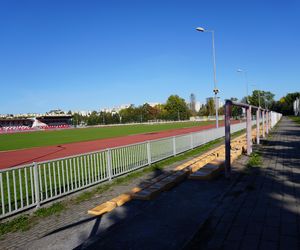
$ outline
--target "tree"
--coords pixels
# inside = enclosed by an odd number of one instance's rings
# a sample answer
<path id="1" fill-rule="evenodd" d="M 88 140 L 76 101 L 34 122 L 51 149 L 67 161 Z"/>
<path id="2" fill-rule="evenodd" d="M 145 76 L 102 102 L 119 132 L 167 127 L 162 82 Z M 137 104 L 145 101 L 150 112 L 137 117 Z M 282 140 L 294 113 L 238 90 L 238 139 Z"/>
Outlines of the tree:
<path id="1" fill-rule="evenodd" d="M 226 107 L 222 106 L 218 109 L 218 114 L 220 115 L 224 115 L 225 113 L 225 108 Z"/>
<path id="2" fill-rule="evenodd" d="M 74 127 L 75 126 L 79 125 L 83 123 L 86 124 L 87 122 L 87 117 L 83 117 L 83 116 L 77 113 L 74 113 L 73 116 L 73 120 L 72 118 L 73 122 Z"/>
<path id="3" fill-rule="evenodd" d="M 202 105 L 198 113 L 199 116 L 208 116 L 208 112 L 207 105 Z"/>
<path id="4" fill-rule="evenodd" d="M 234 117 L 236 119 L 240 116 L 242 115 L 242 108 L 234 105 L 232 107 L 232 117 Z M 229 100 L 237 102 L 238 100 L 237 98 L 233 97 Z"/>
<path id="5" fill-rule="evenodd" d="M 130 107 L 120 110 L 120 112 L 119 113 L 122 118 L 122 123 L 125 123 L 136 122 L 140 121 L 141 113 L 142 112 L 133 105 L 128 106 Z"/>
<path id="6" fill-rule="evenodd" d="M 87 125 L 95 125 L 100 124 L 100 118 L 97 112 L 98 111 L 93 111 L 90 116 L 89 116 L 87 121 Z"/>
<path id="7" fill-rule="evenodd" d="M 156 120 L 158 115 L 159 111 L 157 107 L 153 107 L 151 106 L 147 103 L 146 103 L 140 107 L 141 112 L 142 116 L 142 119 L 143 121 Z"/>
<path id="8" fill-rule="evenodd" d="M 165 108 L 168 112 L 169 119 L 174 120 L 184 120 L 189 119 L 190 115 L 191 115 L 189 111 L 188 107 L 184 99 L 179 97 L 178 95 L 171 95 L 168 99 L 166 103 Z"/>
<path id="9" fill-rule="evenodd" d="M 206 105 L 207 105 L 208 115 L 211 116 L 215 115 L 215 103 L 213 98 L 209 98 Z"/>
<path id="10" fill-rule="evenodd" d="M 274 101 L 274 94 L 268 91 L 256 90 L 255 89 L 250 97 L 249 95 L 249 104 L 253 105 L 258 107 L 259 105 L 264 108 L 269 108 L 273 105 Z"/>
<path id="11" fill-rule="evenodd" d="M 299 97 L 300 97 L 300 92 L 295 92 L 293 93 L 289 93 L 285 96 L 281 98 L 281 99 L 273 104 L 272 109 L 277 112 L 281 113 L 284 115 L 293 115 L 294 113 L 293 108 L 293 104 L 295 100 Z"/>
<path id="12" fill-rule="evenodd" d="M 106 124 L 115 124 L 120 123 L 120 117 L 118 113 L 112 112 L 107 112 L 103 115 L 105 115 L 105 118 Z"/>
<path id="13" fill-rule="evenodd" d="M 102 111 L 101 111 L 99 115 L 99 120 L 100 124 L 104 124 L 103 125 L 107 123 L 107 117 L 106 119 L 107 113 Z"/>
<path id="14" fill-rule="evenodd" d="M 247 104 L 248 103 L 247 98 L 247 96 L 243 97 L 240 101 L 242 103 Z"/>
<path id="15" fill-rule="evenodd" d="M 168 111 L 166 109 L 166 105 L 164 104 L 158 104 L 160 105 L 156 105 L 155 107 L 157 111 L 157 119 L 162 120 L 167 120 L 169 119 L 168 115 Z"/>
<path id="16" fill-rule="evenodd" d="M 73 122 L 74 127 L 75 126 L 80 124 L 81 118 L 80 120 L 80 115 L 78 113 L 74 113 L 73 116 L 73 120 L 72 118 Z"/>

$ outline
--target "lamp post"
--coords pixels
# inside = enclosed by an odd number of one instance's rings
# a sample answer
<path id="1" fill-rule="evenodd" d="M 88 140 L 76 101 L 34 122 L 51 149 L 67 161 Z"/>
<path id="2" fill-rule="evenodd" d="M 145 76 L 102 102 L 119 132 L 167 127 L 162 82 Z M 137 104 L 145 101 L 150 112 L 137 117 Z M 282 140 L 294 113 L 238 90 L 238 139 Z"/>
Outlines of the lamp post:
<path id="1" fill-rule="evenodd" d="M 214 34 L 214 30 L 207 30 L 201 27 L 197 27 L 196 30 L 200 32 L 208 32 L 212 34 L 212 53 L 213 63 L 214 81 L 214 87 L 213 91 L 215 96 L 215 100 L 216 118 L 216 128 L 220 127 L 219 126 L 218 121 L 218 109 L 219 103 L 217 97 L 218 92 L 219 94 L 219 90 L 217 88 L 216 71 L 216 67 L 215 50 Z"/>
<path id="2" fill-rule="evenodd" d="M 246 86 L 246 96 L 247 104 L 249 104 L 249 99 L 248 95 L 249 97 L 248 88 L 248 80 L 247 71 L 242 69 L 237 69 L 237 72 L 240 73 L 244 73 L 245 80 Z"/>

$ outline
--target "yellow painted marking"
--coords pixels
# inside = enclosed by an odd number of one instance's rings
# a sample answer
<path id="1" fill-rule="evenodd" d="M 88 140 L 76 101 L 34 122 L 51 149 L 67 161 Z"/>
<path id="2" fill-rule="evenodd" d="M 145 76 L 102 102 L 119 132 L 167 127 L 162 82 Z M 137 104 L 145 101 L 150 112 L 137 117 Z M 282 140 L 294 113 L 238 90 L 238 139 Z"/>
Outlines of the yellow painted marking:
<path id="1" fill-rule="evenodd" d="M 88 210 L 88 214 L 95 215 L 97 215 L 98 216 L 111 211 L 112 210 L 116 207 L 116 203 L 114 202 L 106 202 L 90 210 Z"/>
<path id="2" fill-rule="evenodd" d="M 109 201 L 114 202 L 118 205 L 116 206 L 121 206 L 132 199 L 132 195 L 129 193 L 126 193 L 122 194 L 111 200 Z"/>

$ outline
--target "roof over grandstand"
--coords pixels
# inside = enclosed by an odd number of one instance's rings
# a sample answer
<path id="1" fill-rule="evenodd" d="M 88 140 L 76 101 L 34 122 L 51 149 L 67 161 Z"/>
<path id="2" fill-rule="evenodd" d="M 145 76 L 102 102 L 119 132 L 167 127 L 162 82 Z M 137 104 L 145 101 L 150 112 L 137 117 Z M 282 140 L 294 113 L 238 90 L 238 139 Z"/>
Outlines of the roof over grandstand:
<path id="1" fill-rule="evenodd" d="M 25 118 L 19 117 L 8 117 L 6 118 L 0 118 L 0 122 L 3 121 L 23 121 L 32 120 L 29 118 L 23 117 Z"/>
<path id="2" fill-rule="evenodd" d="M 54 118 L 52 119 L 59 118 L 64 119 L 69 119 L 73 117 L 73 115 L 65 114 L 61 114 L 63 115 L 41 115 L 34 117 L 13 117 L 15 116 L 2 117 L 1 116 L 0 121 L 8 121 L 6 120 L 13 121 L 20 121 L 31 120 L 35 118 L 39 119 Z"/>
<path id="3" fill-rule="evenodd" d="M 65 114 L 63 115 L 46 115 L 35 117 L 38 119 L 50 119 L 48 118 L 53 119 L 58 118 L 62 119 L 66 118 L 64 119 L 69 119 L 73 117 L 73 115 L 69 115 Z"/>

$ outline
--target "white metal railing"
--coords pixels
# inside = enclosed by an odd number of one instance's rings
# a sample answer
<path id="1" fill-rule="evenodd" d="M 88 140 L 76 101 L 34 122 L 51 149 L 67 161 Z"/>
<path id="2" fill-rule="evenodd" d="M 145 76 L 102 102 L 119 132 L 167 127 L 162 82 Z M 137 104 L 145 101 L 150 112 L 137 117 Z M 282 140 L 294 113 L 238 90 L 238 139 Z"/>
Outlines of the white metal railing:
<path id="1" fill-rule="evenodd" d="M 221 127 L 182 135 L 117 147 L 99 151 L 46 161 L 0 170 L 0 219 L 29 208 L 37 207 L 46 202 L 102 182 L 110 180 L 116 177 L 130 172 L 153 163 L 159 161 L 202 145 L 214 140 L 224 137 L 224 127 Z M 233 124 L 231 129 L 232 133 L 245 129 L 246 123 Z"/>
<path id="2" fill-rule="evenodd" d="M 294 101 L 293 105 L 294 113 L 295 116 L 300 116 L 300 98 L 298 98 Z"/>

